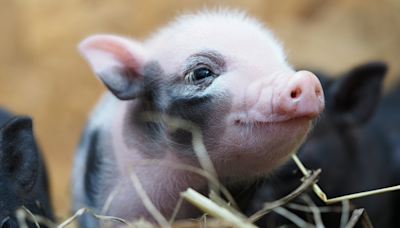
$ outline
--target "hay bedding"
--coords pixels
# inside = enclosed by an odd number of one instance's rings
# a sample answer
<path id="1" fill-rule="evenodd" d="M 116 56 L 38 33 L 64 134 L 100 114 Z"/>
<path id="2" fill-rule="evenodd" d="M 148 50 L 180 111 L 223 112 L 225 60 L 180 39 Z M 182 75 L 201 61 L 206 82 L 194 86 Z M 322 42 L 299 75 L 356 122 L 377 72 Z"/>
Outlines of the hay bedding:
<path id="1" fill-rule="evenodd" d="M 318 192 L 319 187 L 315 183 L 318 176 L 322 170 L 311 171 L 304 168 L 301 163 L 298 163 L 300 169 L 306 174 L 303 179 L 301 185 L 287 196 L 273 202 L 266 202 L 261 210 L 249 217 L 247 217 L 236 209 L 235 202 L 229 203 L 223 199 L 212 189 L 208 198 L 189 188 L 189 189 L 181 194 L 181 200 L 177 203 L 176 211 L 178 210 L 182 200 L 187 200 L 206 213 L 200 218 L 181 221 L 174 221 L 173 216 L 169 222 L 161 215 L 148 199 L 147 194 L 141 189 L 141 185 L 132 169 L 129 170 L 133 184 L 140 193 L 142 199 L 146 206 L 156 219 L 159 225 L 152 224 L 142 218 L 132 221 L 127 221 L 116 217 L 106 216 L 96 214 L 88 208 L 81 208 L 74 215 L 58 225 L 54 223 L 42 216 L 34 215 L 26 208 L 22 205 L 16 212 L 20 228 L 27 228 L 26 219 L 35 222 L 37 227 L 43 224 L 50 228 L 77 227 L 76 219 L 84 213 L 90 213 L 95 217 L 100 220 L 100 227 L 112 227 L 112 222 L 119 222 L 127 225 L 123 227 L 130 227 L 145 228 L 158 227 L 189 228 L 206 227 L 210 228 L 217 227 L 239 227 L 252 228 L 256 227 L 253 223 L 263 216 L 273 211 L 291 221 L 298 227 L 316 227 L 318 228 L 325 227 L 321 218 L 321 213 L 342 213 L 341 218 L 341 227 L 346 228 L 358 227 L 367 228 L 373 227 L 364 208 L 356 209 L 350 208 L 349 198 L 353 198 L 365 196 L 366 192 L 363 195 L 354 197 L 355 194 L 344 197 L 328 200 L 322 191 Z M 228 199 L 232 199 L 229 193 L 210 173 L 196 167 L 178 164 L 173 164 L 161 161 L 153 160 L 146 160 L 144 165 L 163 165 L 195 172 L 208 178 L 211 184 L 217 187 Z M 341 201 L 343 206 L 335 206 L 317 207 L 310 197 L 304 191 L 312 187 L 316 194 L 322 198 L 325 197 L 325 202 L 331 203 Z M 289 211 L 288 209 L 306 212 L 312 214 L 312 221 L 306 221 Z M 102 211 L 106 211 L 116 192 L 113 192 L 108 198 Z M 292 201 L 296 196 L 305 202 L 307 206 L 294 203 Z M 398 186 L 382 190 L 384 191 L 398 190 Z M 298 161 L 297 156 L 293 158 Z M 371 193 L 377 194 L 375 190 Z"/>
<path id="2" fill-rule="evenodd" d="M 321 170 L 307 170 L 296 156 L 291 156 L 304 176 L 300 186 L 288 195 L 276 201 L 263 203 L 263 208 L 248 218 L 241 212 L 227 189 L 219 182 L 214 168 L 203 143 L 201 130 L 191 122 L 154 113 L 146 113 L 144 121 L 158 122 L 164 120 L 173 131 L 179 128 L 192 132 L 192 145 L 203 169 L 187 165 L 177 164 L 160 160 L 143 160 L 135 162 L 128 170 L 132 181 L 145 206 L 157 221 L 158 225 L 152 224 L 142 218 L 132 221 L 127 221 L 123 219 L 104 215 L 117 192 L 112 192 L 106 201 L 100 215 L 96 214 L 88 208 L 81 208 L 71 217 L 58 225 L 44 217 L 32 214 L 28 209 L 22 206 L 16 211 L 18 221 L 20 228 L 27 228 L 26 220 L 32 220 L 39 228 L 41 223 L 51 228 L 77 227 L 75 220 L 84 213 L 90 213 L 100 221 L 100 227 L 112 227 L 112 222 L 124 223 L 128 227 L 146 228 L 155 227 L 174 227 L 179 228 L 184 227 L 188 228 L 203 227 L 228 227 L 253 228 L 257 227 L 253 223 L 263 216 L 273 211 L 289 220 L 298 227 L 315 227 L 320 228 L 325 227 L 321 218 L 321 213 L 341 213 L 340 227 L 347 228 L 357 227 L 368 228 L 373 227 L 365 210 L 361 208 L 354 210 L 350 208 L 349 200 L 352 199 L 390 191 L 399 190 L 400 186 L 349 195 L 332 199 L 328 199 L 325 194 L 316 184 L 316 180 Z M 133 169 L 134 165 L 155 165 L 168 166 L 177 169 L 181 169 L 196 173 L 205 177 L 209 180 L 210 193 L 208 198 L 190 188 L 186 191 L 181 193 L 181 197 L 176 206 L 174 213 L 169 221 L 159 212 L 149 199 L 142 187 Z M 183 200 L 187 200 L 205 213 L 201 218 L 182 221 L 174 221 L 175 216 Z M 317 207 L 308 195 L 303 192 L 308 188 L 312 188 L 319 198 L 328 204 L 342 201 L 342 206 Z M 305 221 L 286 208 L 311 213 L 312 221 Z M 297 196 L 308 206 L 296 204 L 291 201 Z M 220 197 L 220 191 L 229 202 Z"/>

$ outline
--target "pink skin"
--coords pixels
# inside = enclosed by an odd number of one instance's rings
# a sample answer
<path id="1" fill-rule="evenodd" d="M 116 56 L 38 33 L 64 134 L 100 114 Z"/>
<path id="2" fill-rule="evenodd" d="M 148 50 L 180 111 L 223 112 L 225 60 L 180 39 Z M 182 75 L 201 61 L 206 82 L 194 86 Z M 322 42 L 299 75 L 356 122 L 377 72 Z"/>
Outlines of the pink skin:
<path id="1" fill-rule="evenodd" d="M 286 62 L 282 51 L 271 38 L 253 27 L 237 26 L 232 26 L 222 21 L 223 29 L 216 25 L 218 20 L 210 20 L 196 26 L 186 27 L 183 33 L 165 41 L 163 36 L 157 36 L 145 43 L 150 53 L 161 65 L 168 75 L 180 70 L 183 66 L 186 59 L 192 54 L 205 49 L 215 49 L 227 57 L 227 73 L 214 80 L 215 87 L 222 87 L 230 89 L 234 95 L 232 108 L 226 120 L 226 146 L 241 144 L 246 145 L 249 139 L 245 137 L 240 137 L 244 131 L 236 126 L 238 122 L 256 124 L 254 123 L 277 123 L 297 118 L 294 124 L 280 127 L 274 124 L 274 133 L 267 129 L 259 133 L 269 138 L 276 136 L 269 145 L 272 149 L 267 151 L 261 149 L 265 144 L 251 138 L 254 143 L 260 146 L 253 154 L 245 155 L 241 149 L 236 154 L 241 156 L 240 162 L 242 170 L 237 170 L 237 165 L 233 162 L 220 170 L 221 172 L 229 170 L 229 174 L 236 173 L 243 174 L 269 170 L 284 161 L 297 147 L 303 140 L 310 127 L 309 120 L 313 119 L 323 110 L 324 102 L 322 88 L 317 78 L 312 73 L 303 71 L 295 73 Z M 228 159 L 235 158 L 236 147 L 222 152 L 215 158 L 220 167 Z M 291 99 L 291 92 L 301 89 L 303 93 Z M 319 90 L 318 94 L 309 94 L 310 90 Z M 292 144 L 288 142 L 287 138 L 293 138 Z M 265 153 L 272 155 L 265 159 Z M 170 53 L 175 53 L 172 59 Z M 289 144 L 285 149 L 283 144 Z M 182 45 L 185 49 L 178 49 Z M 222 154 L 226 151 L 230 154 Z"/>
<path id="2" fill-rule="evenodd" d="M 284 89 L 281 93 L 278 98 L 278 103 L 279 107 L 285 111 L 289 115 L 294 117 L 305 116 L 311 120 L 318 116 L 321 111 L 324 107 L 324 97 L 322 88 L 318 80 L 315 75 L 308 71 L 300 71 L 295 73 L 286 85 Z"/>
<path id="3" fill-rule="evenodd" d="M 208 151 L 220 177 L 240 177 L 268 172 L 283 162 L 298 148 L 305 138 L 310 128 L 310 120 L 315 119 L 324 107 L 323 90 L 317 78 L 311 72 L 305 71 L 294 72 L 286 62 L 282 49 L 271 33 L 252 20 L 244 19 L 231 19 L 236 17 L 234 13 L 227 16 L 219 16 L 215 13 L 186 18 L 162 30 L 144 43 L 109 35 L 99 35 L 91 37 L 81 43 L 80 50 L 90 63 L 94 71 L 104 81 L 108 81 L 114 74 L 103 75 L 107 71 L 129 67 L 135 70 L 138 81 L 142 79 L 142 73 L 146 62 L 155 61 L 160 65 L 166 78 L 180 76 L 188 58 L 194 54 L 206 50 L 216 51 L 224 57 L 226 68 L 225 72 L 214 79 L 204 93 L 214 94 L 218 92 L 229 92 L 231 105 L 228 113 L 220 126 L 211 126 L 212 129 L 222 130 L 220 141 L 213 143 L 213 151 Z M 111 142 L 116 159 L 119 175 L 119 185 L 123 187 L 120 194 L 116 196 L 109 210 L 110 215 L 131 219 L 141 215 L 151 220 L 151 217 L 141 203 L 131 183 L 126 167 L 133 162 L 144 158 L 139 148 L 128 147 L 123 140 L 125 117 L 130 115 L 127 105 L 136 105 L 141 97 L 127 101 L 117 101 L 117 106 L 110 130 L 112 137 Z M 164 215 L 170 216 L 179 194 L 189 186 L 202 191 L 207 185 L 207 181 L 187 172 L 162 167 L 148 166 L 136 166 L 135 169 L 148 195 Z M 198 166 L 195 162 L 178 157 L 176 152 L 167 147 L 164 159 L 168 161 Z M 183 218 L 190 216 L 190 211 L 183 209 L 178 217 Z M 140 132 L 134 131 L 131 140 L 137 139 Z M 112 82 L 124 83 L 119 77 Z M 140 145 L 141 141 L 137 140 L 135 144 Z"/>

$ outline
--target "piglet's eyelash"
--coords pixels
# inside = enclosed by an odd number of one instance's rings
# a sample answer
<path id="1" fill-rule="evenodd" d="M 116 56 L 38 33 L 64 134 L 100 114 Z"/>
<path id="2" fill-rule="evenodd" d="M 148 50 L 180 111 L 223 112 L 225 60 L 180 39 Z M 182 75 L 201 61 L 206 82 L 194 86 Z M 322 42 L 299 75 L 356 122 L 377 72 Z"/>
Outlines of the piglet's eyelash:
<path id="1" fill-rule="evenodd" d="M 190 72 L 185 75 L 185 82 L 189 84 L 197 84 L 202 83 L 206 81 L 210 81 L 215 77 L 217 76 L 214 72 L 207 67 L 200 67 Z"/>

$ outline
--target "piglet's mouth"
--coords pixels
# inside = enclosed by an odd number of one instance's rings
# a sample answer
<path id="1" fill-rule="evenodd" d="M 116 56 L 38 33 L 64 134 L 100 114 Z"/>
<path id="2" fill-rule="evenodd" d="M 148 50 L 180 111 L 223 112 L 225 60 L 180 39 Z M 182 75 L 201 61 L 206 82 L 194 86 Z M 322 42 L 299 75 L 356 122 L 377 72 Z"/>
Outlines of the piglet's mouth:
<path id="1" fill-rule="evenodd" d="M 297 124 L 301 122 L 308 123 L 310 122 L 310 119 L 305 116 L 302 116 L 298 117 L 293 117 L 280 120 L 270 121 L 249 120 L 248 120 L 241 118 L 238 117 L 234 119 L 234 125 L 237 126 L 260 126 L 265 125 L 286 124 L 295 123 Z"/>

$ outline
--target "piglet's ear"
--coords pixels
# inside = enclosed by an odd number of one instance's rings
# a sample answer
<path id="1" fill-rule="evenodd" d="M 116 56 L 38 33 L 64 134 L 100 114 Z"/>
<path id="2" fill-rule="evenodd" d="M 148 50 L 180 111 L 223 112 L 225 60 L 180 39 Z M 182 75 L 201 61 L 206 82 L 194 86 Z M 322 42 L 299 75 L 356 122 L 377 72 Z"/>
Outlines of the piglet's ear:
<path id="1" fill-rule="evenodd" d="M 140 43 L 120 37 L 111 35 L 95 35 L 86 39 L 79 45 L 79 49 L 82 54 L 89 62 L 93 70 L 97 75 L 114 95 L 123 100 L 133 99 L 140 96 L 144 93 L 144 90 L 142 70 L 145 63 L 146 55 L 146 51 Z"/>
<path id="2" fill-rule="evenodd" d="M 15 187 L 12 189 L 21 194 L 25 194 L 30 192 L 33 188 L 36 182 L 40 164 L 39 159 L 39 152 L 32 131 L 32 120 L 28 117 L 23 116 L 19 117 L 15 117 L 4 124 L 0 130 L 0 173 L 2 178 L 8 179 L 6 182 Z"/>
<path id="3" fill-rule="evenodd" d="M 355 68 L 343 76 L 333 83 L 327 92 L 327 96 L 331 98 L 327 102 L 327 107 L 337 114 L 336 116 L 340 117 L 338 121 L 348 125 L 359 125 L 368 121 L 373 115 L 378 105 L 381 95 L 381 87 L 387 68 L 386 64 L 379 62 L 369 62 L 371 63 L 364 64 Z"/>

